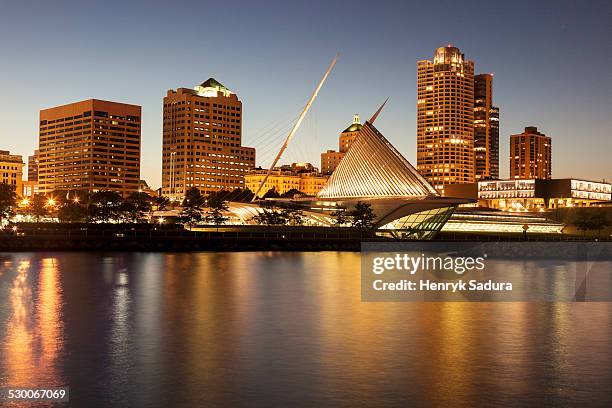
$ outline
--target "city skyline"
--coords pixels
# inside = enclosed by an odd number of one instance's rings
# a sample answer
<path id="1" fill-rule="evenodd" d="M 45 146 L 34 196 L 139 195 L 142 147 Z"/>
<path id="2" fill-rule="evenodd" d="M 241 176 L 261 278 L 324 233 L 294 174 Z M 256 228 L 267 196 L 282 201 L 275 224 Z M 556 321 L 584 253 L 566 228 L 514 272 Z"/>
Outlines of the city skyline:
<path id="1" fill-rule="evenodd" d="M 543 5 L 499 5 L 488 21 L 475 30 L 453 22 L 454 18 L 437 14 L 441 29 L 424 39 L 418 33 L 434 20 L 427 6 L 410 8 L 393 2 L 382 4 L 375 16 L 369 10 L 337 3 L 324 10 L 299 9 L 307 17 L 290 25 L 285 19 L 290 11 L 279 4 L 258 10 L 249 5 L 229 7 L 219 11 L 234 28 L 202 42 L 193 40 L 174 46 L 181 36 L 168 30 L 152 35 L 146 28 L 182 14 L 197 15 L 202 7 L 186 3 L 182 12 L 154 7 L 140 9 L 130 4 L 105 38 L 104 22 L 116 17 L 109 11 L 93 6 L 100 14 L 99 21 L 89 21 L 86 32 L 83 17 L 92 9 L 88 7 L 66 13 L 64 27 L 46 35 L 50 23 L 28 15 L 22 5 L 9 4 L 0 19 L 3 38 L 20 38 L 20 42 L 1 42 L 5 76 L 0 80 L 5 96 L 0 104 L 0 128 L 1 148 L 26 157 L 37 147 L 39 110 L 91 98 L 142 105 L 142 178 L 157 188 L 161 182 L 162 100 L 168 90 L 214 78 L 239 94 L 244 106 L 243 144 L 257 148 L 257 165 L 268 167 L 273 154 L 258 150 L 257 132 L 279 118 L 290 118 L 300 108 L 330 57 L 339 49 L 342 57 L 295 140 L 296 149 L 289 149 L 283 162 L 306 161 L 317 164 L 320 153 L 336 147 L 338 135 L 356 112 L 366 115 L 374 109 L 371 102 L 391 98 L 377 125 L 411 162 L 416 162 L 416 61 L 431 58 L 431 51 L 450 42 L 476 62 L 475 71 L 495 74 L 495 105 L 500 106 L 500 178 L 509 177 L 509 135 L 519 133 L 527 126 L 536 126 L 554 139 L 553 177 L 577 177 L 598 180 L 612 178 L 606 152 L 612 150 L 610 135 L 612 120 L 609 115 L 611 84 L 604 44 L 610 33 L 605 17 L 609 7 L 602 3 L 587 10 L 566 2 L 550 10 Z M 370 31 L 334 24 L 342 18 L 363 18 L 367 15 L 376 20 L 387 19 L 387 28 Z M 223 24 L 220 19 L 186 29 L 192 34 L 214 31 Z M 519 16 L 527 11 L 538 24 L 518 29 Z M 32 30 L 20 37 L 20 29 L 11 22 L 29 20 Z M 474 4 L 463 10 L 448 4 L 455 17 L 468 15 Z M 47 5 L 41 5 L 41 14 L 61 18 Z M 260 23 L 272 26 L 264 35 L 256 30 Z M 61 45 L 72 51 L 67 54 L 52 51 Z M 494 28 L 486 39 L 476 31 Z M 314 30 L 308 23 L 315 19 L 322 28 Z M 99 35 L 75 37 L 80 31 Z M 33 63 L 32 58 L 42 58 L 45 64 Z M 143 42 L 151 36 L 158 41 Z"/>

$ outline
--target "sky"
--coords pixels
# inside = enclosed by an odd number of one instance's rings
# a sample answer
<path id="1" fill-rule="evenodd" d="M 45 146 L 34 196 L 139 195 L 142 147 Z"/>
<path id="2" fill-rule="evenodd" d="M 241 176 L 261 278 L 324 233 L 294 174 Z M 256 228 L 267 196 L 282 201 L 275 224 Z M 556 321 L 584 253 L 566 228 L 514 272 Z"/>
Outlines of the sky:
<path id="1" fill-rule="evenodd" d="M 47 1 L 41 2 L 0 0 L 0 149 L 27 156 L 37 147 L 39 109 L 92 98 L 142 105 L 142 154 L 141 177 L 157 188 L 161 179 L 162 105 L 166 90 L 194 86 L 212 76 L 236 93 L 243 103 L 243 144 L 257 148 L 257 165 L 268 167 L 292 120 L 296 117 L 337 51 L 341 57 L 281 162 L 309 161 L 319 166 L 321 151 L 338 148 L 338 134 L 351 123 L 353 114 L 368 118 L 388 96 L 390 100 L 375 125 L 412 163 L 416 165 L 416 61 L 433 58 L 434 48 L 449 44 L 459 47 L 468 59 L 475 61 L 475 73 L 494 73 L 494 104 L 500 107 L 500 176 L 509 176 L 508 135 L 521 132 L 525 126 L 536 126 L 553 140 L 553 178 L 571 177 L 612 180 L 612 23 L 612 3 L 605 1 L 365 1 L 180 1 Z"/>

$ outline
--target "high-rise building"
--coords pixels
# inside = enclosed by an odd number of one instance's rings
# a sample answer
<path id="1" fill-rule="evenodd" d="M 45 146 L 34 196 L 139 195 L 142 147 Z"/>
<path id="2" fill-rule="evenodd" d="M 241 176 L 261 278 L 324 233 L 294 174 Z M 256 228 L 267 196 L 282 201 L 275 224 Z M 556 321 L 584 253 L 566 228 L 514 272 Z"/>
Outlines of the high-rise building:
<path id="1" fill-rule="evenodd" d="M 0 150 L 0 183 L 3 183 L 11 185 L 15 187 L 15 191 L 18 195 L 22 195 L 22 185 L 23 169 L 24 163 L 21 155 L 10 154 L 10 151 Z"/>
<path id="2" fill-rule="evenodd" d="M 91 99 L 40 111 L 38 186 L 40 193 L 49 193 L 55 190 L 81 190 L 93 192 L 105 190 L 117 192 L 125 196 L 137 191 L 140 178 L 141 106 L 101 100 Z"/>
<path id="3" fill-rule="evenodd" d="M 242 103 L 234 93 L 211 77 L 193 89 L 183 88 L 168 91 L 163 103 L 162 190 L 162 194 L 173 199 L 181 200 L 188 189 L 195 187 L 205 194 L 221 190 L 229 190 L 245 187 L 244 174 L 255 167 L 255 148 L 242 146 Z"/>
<path id="4" fill-rule="evenodd" d="M 510 136 L 510 179 L 550 179 L 552 176 L 552 155 L 551 138 L 539 132 L 536 127 L 526 127 L 523 133 Z"/>
<path id="5" fill-rule="evenodd" d="M 28 171 L 28 176 L 27 180 L 37 182 L 38 180 L 38 170 L 39 154 L 39 150 L 35 148 L 33 155 L 28 156 L 28 165 L 27 163 Z"/>
<path id="6" fill-rule="evenodd" d="M 327 175 L 331 174 L 336 168 L 354 141 L 362 127 L 359 114 L 355 114 L 353 118 L 353 123 L 342 132 L 339 137 L 339 151 L 329 150 L 321 154 L 321 172 Z"/>
<path id="7" fill-rule="evenodd" d="M 417 169 L 438 191 L 442 191 L 444 184 L 467 183 L 475 181 L 474 144 L 474 63 L 466 59 L 459 49 L 450 45 L 436 49 L 433 61 L 425 60 L 418 62 L 417 97 Z"/>
<path id="8" fill-rule="evenodd" d="M 499 108 L 493 106 L 493 74 L 479 74 L 474 77 L 474 146 L 475 168 L 475 176 L 476 180 L 490 180 L 499 178 Z"/>

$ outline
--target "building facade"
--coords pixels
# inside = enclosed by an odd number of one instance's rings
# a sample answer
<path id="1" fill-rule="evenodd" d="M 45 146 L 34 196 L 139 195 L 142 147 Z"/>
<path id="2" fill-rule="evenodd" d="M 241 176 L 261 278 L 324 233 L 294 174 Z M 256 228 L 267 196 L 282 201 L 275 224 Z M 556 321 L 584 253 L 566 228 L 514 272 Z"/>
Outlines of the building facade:
<path id="1" fill-rule="evenodd" d="M 27 180 L 37 182 L 38 180 L 38 170 L 39 154 L 39 150 L 35 148 L 33 155 L 29 156 L 28 157 L 28 162 L 27 167 L 28 175 Z"/>
<path id="2" fill-rule="evenodd" d="M 493 74 L 479 74 L 474 77 L 474 142 L 475 180 L 487 180 L 499 178 L 499 108 L 493 105 Z"/>
<path id="3" fill-rule="evenodd" d="M 168 91 L 163 103 L 162 190 L 162 194 L 173 199 L 181 200 L 189 188 L 196 187 L 204 194 L 221 190 L 231 190 L 245 187 L 244 178 L 245 174 L 255 167 L 255 148 L 242 146 L 242 103 L 234 93 L 211 77 L 193 89 L 183 88 Z"/>
<path id="4" fill-rule="evenodd" d="M 449 186 L 444 191 L 449 196 L 473 199 L 477 199 L 480 206 L 507 211 L 534 211 L 561 208 L 598 206 L 612 199 L 612 187 L 611 183 L 577 179 L 516 179 L 485 181 L 475 183 Z"/>
<path id="5" fill-rule="evenodd" d="M 436 49 L 433 61 L 426 60 L 417 62 L 418 73 L 417 84 L 417 169 L 438 191 L 442 191 L 444 184 L 469 183 L 475 181 L 474 150 L 474 63 L 466 59 L 459 49 L 450 45 Z"/>
<path id="6" fill-rule="evenodd" d="M 314 196 L 323 188 L 329 177 L 318 172 L 316 168 L 309 163 L 294 163 L 289 166 L 281 166 L 273 170 L 260 191 L 259 196 L 262 197 L 268 190 L 273 189 L 279 194 L 283 194 L 293 189 L 297 190 L 308 196 Z M 250 172 L 245 175 L 245 184 L 251 191 L 256 192 L 269 171 L 265 169 L 257 169 Z"/>
<path id="7" fill-rule="evenodd" d="M 552 176 L 552 143 L 551 138 L 539 132 L 536 127 L 526 127 L 523 133 L 510 136 L 510 179 L 550 179 Z"/>
<path id="8" fill-rule="evenodd" d="M 329 150 L 321 154 L 321 172 L 326 175 L 330 175 L 338 166 L 340 162 L 354 141 L 362 127 L 359 114 L 355 114 L 353 118 L 353 123 L 342 132 L 339 137 L 339 151 Z"/>
<path id="9" fill-rule="evenodd" d="M 10 154 L 10 151 L 0 150 L 0 182 L 14 186 L 15 191 L 18 195 L 22 195 L 22 183 L 24 162 L 21 155 Z"/>
<path id="10" fill-rule="evenodd" d="M 93 192 L 106 190 L 113 191 L 125 196 L 138 190 L 140 171 L 141 117 L 141 106 L 101 100 L 91 99 L 40 111 L 38 181 L 38 190 L 44 194 L 57 190 L 80 190 Z"/>

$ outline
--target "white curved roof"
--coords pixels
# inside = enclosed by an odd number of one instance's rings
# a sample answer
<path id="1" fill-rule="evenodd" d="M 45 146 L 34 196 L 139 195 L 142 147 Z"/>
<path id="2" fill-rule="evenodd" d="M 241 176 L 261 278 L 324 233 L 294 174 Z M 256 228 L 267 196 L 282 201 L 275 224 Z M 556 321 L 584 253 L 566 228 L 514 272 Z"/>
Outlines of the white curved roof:
<path id="1" fill-rule="evenodd" d="M 347 153 L 317 196 L 321 198 L 397 197 L 414 198 L 423 198 L 429 196 L 439 196 L 436 191 L 369 121 L 363 126 Z"/>

